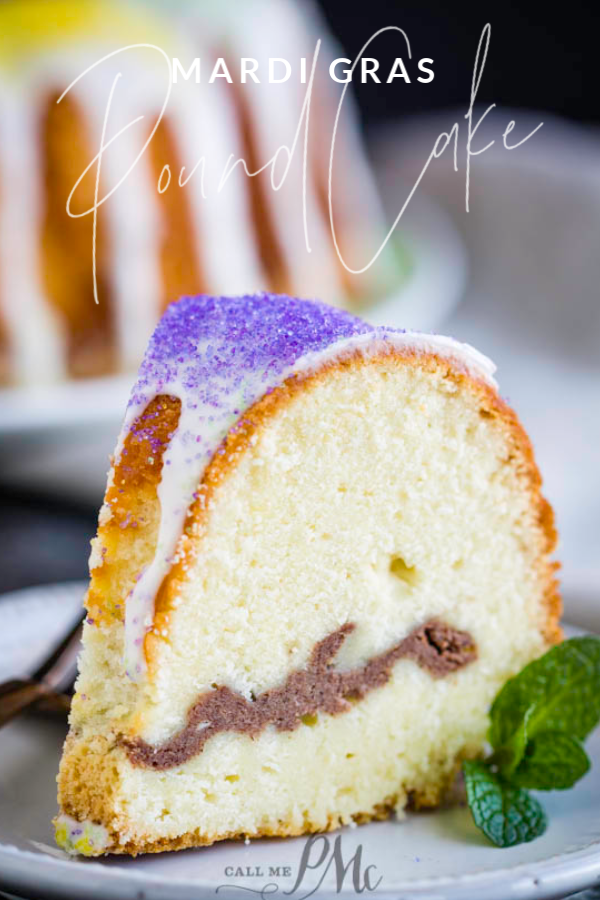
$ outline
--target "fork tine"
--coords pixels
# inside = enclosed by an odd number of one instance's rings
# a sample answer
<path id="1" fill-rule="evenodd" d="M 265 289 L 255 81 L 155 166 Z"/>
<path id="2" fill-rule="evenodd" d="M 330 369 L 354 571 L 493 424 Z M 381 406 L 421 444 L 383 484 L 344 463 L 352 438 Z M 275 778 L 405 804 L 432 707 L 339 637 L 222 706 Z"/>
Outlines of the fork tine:
<path id="1" fill-rule="evenodd" d="M 72 686 L 76 673 L 76 662 L 81 640 L 83 619 L 81 617 L 29 679 L 12 679 L 0 684 L 0 728 L 20 713 L 37 704 L 49 709 L 64 711 L 68 710 L 68 699 L 64 693 Z"/>
<path id="2" fill-rule="evenodd" d="M 21 684 L 15 683 L 15 686 L 12 690 L 4 692 L 0 698 L 0 727 L 6 724 L 10 721 L 18 714 L 22 712 L 36 702 L 47 693 L 47 689 L 42 684 L 22 682 Z"/>

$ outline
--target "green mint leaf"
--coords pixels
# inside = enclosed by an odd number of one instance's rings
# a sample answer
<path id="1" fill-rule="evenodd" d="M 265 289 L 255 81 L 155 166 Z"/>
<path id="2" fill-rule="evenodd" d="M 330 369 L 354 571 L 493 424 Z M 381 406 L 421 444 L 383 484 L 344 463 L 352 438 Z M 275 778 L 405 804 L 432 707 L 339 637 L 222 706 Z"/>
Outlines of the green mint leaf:
<path id="1" fill-rule="evenodd" d="M 528 743 L 526 751 L 519 765 L 510 772 L 510 782 L 518 787 L 542 790 L 562 790 L 570 788 L 589 770 L 590 761 L 579 740 L 561 732 L 541 732 Z"/>
<path id="2" fill-rule="evenodd" d="M 499 770 L 503 778 L 509 780 L 512 773 L 520 763 L 524 756 L 527 748 L 528 740 L 528 725 L 529 719 L 533 711 L 533 707 L 531 705 L 526 711 L 521 722 L 508 743 L 496 750 L 492 758 L 487 760 L 488 763 L 495 764 Z"/>
<path id="3" fill-rule="evenodd" d="M 524 789 L 508 785 L 492 772 L 485 763 L 478 761 L 464 761 L 463 766 L 468 801 L 475 824 L 496 846 L 507 847 L 531 841 L 545 832 L 547 824 L 546 815 L 540 803 Z"/>
<path id="4" fill-rule="evenodd" d="M 526 724 L 526 738 L 531 741 L 538 733 L 549 731 L 562 732 L 583 740 L 600 720 L 600 638 L 587 636 L 570 639 L 554 647 L 539 659 L 529 664 L 516 676 L 508 681 L 496 697 L 491 710 L 490 742 L 496 750 L 510 748 L 516 760 L 523 747 L 523 735 L 517 734 Z"/>

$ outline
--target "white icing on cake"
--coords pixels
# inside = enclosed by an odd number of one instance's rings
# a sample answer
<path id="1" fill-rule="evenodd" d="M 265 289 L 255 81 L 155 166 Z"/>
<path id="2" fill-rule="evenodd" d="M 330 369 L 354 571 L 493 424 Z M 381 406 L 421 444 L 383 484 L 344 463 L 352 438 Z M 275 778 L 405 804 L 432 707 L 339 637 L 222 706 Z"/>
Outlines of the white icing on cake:
<path id="1" fill-rule="evenodd" d="M 327 364 L 357 352 L 369 356 L 390 349 L 434 354 L 451 360 L 454 365 L 495 388 L 494 364 L 475 349 L 448 337 L 372 327 L 344 313 L 308 302 L 262 295 L 242 298 L 187 298 L 171 307 L 154 335 L 131 398 L 116 451 L 116 460 L 120 459 L 127 435 L 152 399 L 161 394 L 181 399 L 181 412 L 178 427 L 163 456 L 163 465 L 158 492 L 161 515 L 157 546 L 152 563 L 140 576 L 126 603 L 125 666 L 133 681 L 142 678 L 145 670 L 144 637 L 153 624 L 155 596 L 173 564 L 187 514 L 201 482 L 204 471 L 228 432 L 260 397 L 290 378 L 309 375 Z M 312 320 L 323 317 L 325 321 L 323 346 L 316 350 L 311 348 L 318 339 L 319 322 Z M 351 333 L 326 342 L 332 328 Z M 285 342 L 297 339 L 291 349 L 287 343 L 283 351 L 277 342 L 283 333 Z M 235 322 L 248 326 L 245 334 L 238 335 Z M 228 320 L 230 334 L 221 332 L 224 319 Z M 206 330 L 196 341 L 189 332 Z M 254 352 L 254 341 L 264 352 Z M 268 351 L 270 340 L 274 348 L 271 357 Z"/>

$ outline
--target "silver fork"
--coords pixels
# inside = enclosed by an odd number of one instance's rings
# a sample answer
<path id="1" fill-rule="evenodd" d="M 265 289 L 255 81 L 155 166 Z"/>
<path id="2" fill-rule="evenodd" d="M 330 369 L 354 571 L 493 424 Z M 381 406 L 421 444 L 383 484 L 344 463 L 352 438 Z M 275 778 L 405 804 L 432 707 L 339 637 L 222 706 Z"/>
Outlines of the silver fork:
<path id="1" fill-rule="evenodd" d="M 66 714 L 70 707 L 71 699 L 70 694 L 77 672 L 77 659 L 80 649 L 83 618 L 81 618 L 31 677 L 23 679 L 12 679 L 0 684 L 0 727 L 6 724 L 18 714 L 31 707 L 45 711 Z"/>

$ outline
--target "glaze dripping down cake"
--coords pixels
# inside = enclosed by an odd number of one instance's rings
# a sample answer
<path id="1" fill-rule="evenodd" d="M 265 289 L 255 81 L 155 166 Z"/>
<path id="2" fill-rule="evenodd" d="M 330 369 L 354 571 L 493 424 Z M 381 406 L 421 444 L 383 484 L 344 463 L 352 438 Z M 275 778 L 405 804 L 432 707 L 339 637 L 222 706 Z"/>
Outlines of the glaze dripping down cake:
<path id="1" fill-rule="evenodd" d="M 329 152 L 338 100 L 328 73 L 327 29 L 320 23 L 313 34 L 313 12 L 290 0 L 222 0 L 218 3 L 169 5 L 169 17 L 127 0 L 3 0 L 0 8 L 0 384 L 43 383 L 137 369 L 153 329 L 168 302 L 187 292 L 235 293 L 264 289 L 321 295 L 330 302 L 351 308 L 395 290 L 404 272 L 390 249 L 364 275 L 349 275 L 337 257 L 330 227 L 328 201 Z M 385 237 L 385 223 L 352 108 L 351 97 L 346 97 L 339 125 L 332 188 L 337 238 L 345 258 L 357 269 L 368 261 Z M 239 60 L 251 51 L 266 74 L 269 55 L 311 62 L 317 38 L 325 37 L 312 94 L 304 169 L 303 132 L 284 180 L 284 157 L 272 178 L 283 183 L 273 191 L 269 162 L 281 146 L 293 147 L 307 89 L 296 72 L 285 84 L 239 83 Z M 106 144 L 99 175 L 98 198 L 110 197 L 98 208 L 97 234 L 89 211 L 94 205 L 97 169 L 95 165 L 81 178 L 100 149 L 111 83 L 116 87 L 106 124 Z M 201 58 L 202 81 L 179 76 L 165 101 L 173 58 L 186 65 Z M 208 78 L 219 57 L 229 61 L 235 82 Z M 304 205 L 311 250 L 306 250 L 303 226 Z M 251 173 L 267 166 L 257 177 L 246 177 L 241 160 Z M 65 210 L 68 198 L 79 181 L 71 201 L 72 219 Z M 94 262 L 99 303 L 94 303 Z M 228 160 L 233 169 L 221 186 Z"/>
<path id="2" fill-rule="evenodd" d="M 459 761 L 483 751 L 488 707 L 501 684 L 560 637 L 558 597 L 550 555 L 555 545 L 552 511 L 543 498 L 530 444 L 513 411 L 498 397 L 491 362 L 469 346 L 444 337 L 377 328 L 322 303 L 263 294 L 237 298 L 187 297 L 169 306 L 152 337 L 128 406 L 93 544 L 83 655 L 59 777 L 58 842 L 72 852 L 133 854 L 202 845 L 230 837 L 302 834 L 378 817 L 406 806 L 435 806 L 452 780 Z"/>

